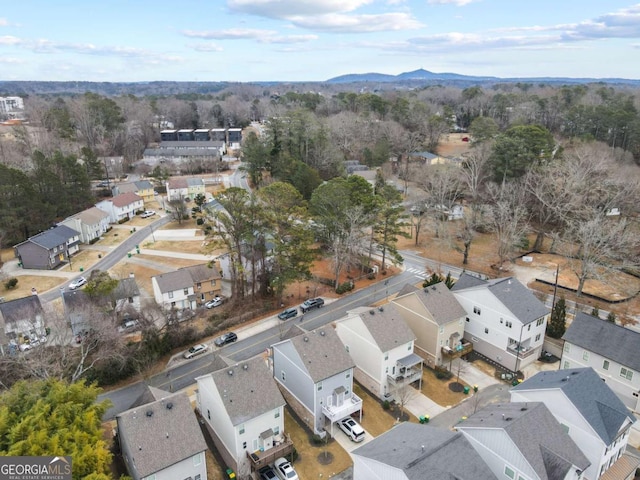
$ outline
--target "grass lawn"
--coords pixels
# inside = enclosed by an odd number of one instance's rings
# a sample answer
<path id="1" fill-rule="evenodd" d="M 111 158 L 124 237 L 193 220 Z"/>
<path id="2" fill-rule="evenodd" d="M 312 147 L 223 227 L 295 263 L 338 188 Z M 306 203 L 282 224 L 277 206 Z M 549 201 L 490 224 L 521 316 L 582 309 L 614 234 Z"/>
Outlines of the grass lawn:
<path id="1" fill-rule="evenodd" d="M 7 301 L 25 297 L 31 295 L 31 289 L 34 288 L 39 292 L 43 292 L 56 287 L 66 282 L 64 278 L 29 275 L 21 275 L 14 277 L 18 279 L 18 283 L 14 289 L 8 290 L 5 287 L 6 278 L 4 279 L 0 285 L 0 297 L 4 297 L 4 300 Z"/>
<path id="2" fill-rule="evenodd" d="M 187 239 L 180 241 L 175 241 L 161 240 L 154 242 L 150 240 L 144 242 L 141 246 L 141 248 L 164 251 L 174 251 L 184 253 L 204 254 L 203 247 L 203 237 L 195 237 L 192 239 Z"/>
<path id="3" fill-rule="evenodd" d="M 447 380 L 445 379 L 438 379 L 432 369 L 426 368 L 423 370 L 422 393 L 440 406 L 447 407 L 456 405 L 466 397 L 463 392 L 454 392 L 449 388 L 449 384 L 455 383 L 456 377 Z"/>
<path id="4" fill-rule="evenodd" d="M 151 278 L 164 272 L 141 265 L 123 260 L 114 266 L 109 272 L 114 277 L 120 279 L 127 278 L 132 273 L 133 273 L 139 288 L 151 295 L 153 294 L 153 290 Z"/>

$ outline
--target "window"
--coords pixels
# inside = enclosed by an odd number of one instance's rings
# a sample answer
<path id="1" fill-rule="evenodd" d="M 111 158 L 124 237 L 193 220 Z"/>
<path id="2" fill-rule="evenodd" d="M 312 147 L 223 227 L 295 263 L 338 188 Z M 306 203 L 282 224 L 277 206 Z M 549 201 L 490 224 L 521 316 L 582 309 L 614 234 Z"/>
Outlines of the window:
<path id="1" fill-rule="evenodd" d="M 273 427 L 273 429 L 274 435 L 278 435 L 280 433 L 279 428 L 279 426 L 277 426 Z"/>
<path id="2" fill-rule="evenodd" d="M 216 286 L 216 280 L 211 280 L 211 286 Z"/>
<path id="3" fill-rule="evenodd" d="M 442 326 L 440 326 L 439 331 L 440 334 L 443 334 L 444 332 L 444 327 Z"/>
<path id="4" fill-rule="evenodd" d="M 563 349 L 565 353 L 570 353 L 571 347 L 571 343 L 570 345 L 567 341 L 566 343 L 565 341 Z"/>
<path id="5" fill-rule="evenodd" d="M 531 329 L 531 324 L 529 324 L 528 327 L 528 331 L 532 330 Z"/>
<path id="6" fill-rule="evenodd" d="M 412 350 L 412 346 L 411 343 L 407 345 L 407 350 L 410 351 Z"/>
<path id="7" fill-rule="evenodd" d="M 389 359 L 389 357 L 388 353 L 385 353 L 384 359 L 385 361 Z"/>
<path id="8" fill-rule="evenodd" d="M 620 375 L 622 378 L 626 378 L 628 380 L 632 380 L 633 375 L 633 371 L 623 367 L 621 367 L 620 374 Z"/>
<path id="9" fill-rule="evenodd" d="M 202 287 L 201 283 L 197 283 L 197 288 L 199 291 Z"/>
<path id="10" fill-rule="evenodd" d="M 318 381 L 317 387 L 317 391 L 321 391 L 323 387 L 322 382 L 321 380 L 319 383 Z"/>
<path id="11" fill-rule="evenodd" d="M 561 423 L 560 425 L 567 434 L 569 433 L 569 427 L 566 425 Z"/>
<path id="12" fill-rule="evenodd" d="M 583 351 L 583 356 L 582 356 L 584 361 L 588 361 L 589 359 L 589 351 L 585 351 L 587 350 Z"/>
<path id="13" fill-rule="evenodd" d="M 536 326 L 540 326 L 543 325 L 544 321 L 544 317 L 541 317 L 543 318 L 538 319 L 536 323 Z"/>
<path id="14" fill-rule="evenodd" d="M 504 472 L 507 477 L 513 479 L 515 478 L 515 471 L 509 467 L 507 466 L 505 466 L 505 468 Z"/>
<path id="15" fill-rule="evenodd" d="M 605 370 L 608 370 L 610 365 L 610 362 L 608 360 L 604 360 L 603 363 L 603 367 L 601 367 Z"/>
<path id="16" fill-rule="evenodd" d="M 484 329 L 485 334 L 488 334 L 489 333 L 489 329 L 487 328 Z"/>
<path id="17" fill-rule="evenodd" d="M 242 423 L 239 427 L 239 434 L 241 435 L 245 433 L 245 425 L 243 424 Z"/>
<path id="18" fill-rule="evenodd" d="M 347 345 L 345 345 L 345 348 L 348 353 L 349 351 L 349 346 Z"/>
<path id="19" fill-rule="evenodd" d="M 570 364 L 569 361 L 564 361 L 563 369 L 564 367 L 564 369 L 568 369 L 570 368 Z"/>
<path id="20" fill-rule="evenodd" d="M 283 382 L 286 382 L 286 375 L 285 371 L 281 371 L 281 378 Z"/>
<path id="21" fill-rule="evenodd" d="M 207 409 L 207 415 L 208 419 L 211 419 L 210 411 L 211 410 Z"/>
<path id="22" fill-rule="evenodd" d="M 481 313 L 481 309 L 478 307 L 474 306 L 473 310 L 474 314 L 480 315 Z"/>
<path id="23" fill-rule="evenodd" d="M 193 459 L 193 465 L 195 466 L 199 466 L 202 462 L 201 453 L 198 453 L 192 457 Z"/>
<path id="24" fill-rule="evenodd" d="M 505 327 L 512 328 L 512 322 L 510 321 L 506 321 L 505 325 L 507 326 Z"/>
<path id="25" fill-rule="evenodd" d="M 188 288 L 184 288 L 183 290 L 183 294 L 186 295 L 190 294 L 189 293 L 189 289 Z"/>
<path id="26" fill-rule="evenodd" d="M 172 291 L 168 292 L 168 298 L 174 298 L 174 295 Z"/>
<path id="27" fill-rule="evenodd" d="M 199 474 L 195 475 L 194 480 L 201 480 L 201 476 L 202 475 Z"/>
<path id="28" fill-rule="evenodd" d="M 243 443 L 243 449 L 246 449 L 247 447 L 247 443 L 245 440 Z"/>
<path id="29" fill-rule="evenodd" d="M 347 372 L 346 373 L 345 378 L 347 378 L 347 379 L 351 377 L 351 372 L 349 371 Z"/>
<path id="30" fill-rule="evenodd" d="M 541 334 L 537 334 L 534 341 L 537 342 L 540 340 L 541 336 Z"/>
<path id="31" fill-rule="evenodd" d="M 466 322 L 470 322 L 470 321 L 469 317 L 466 317 Z"/>

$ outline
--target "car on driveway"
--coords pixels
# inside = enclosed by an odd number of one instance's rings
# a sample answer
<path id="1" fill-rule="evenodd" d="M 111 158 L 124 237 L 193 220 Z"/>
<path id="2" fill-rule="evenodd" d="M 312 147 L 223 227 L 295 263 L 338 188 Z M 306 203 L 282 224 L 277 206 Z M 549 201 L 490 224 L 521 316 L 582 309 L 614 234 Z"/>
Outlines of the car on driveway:
<path id="1" fill-rule="evenodd" d="M 157 213 L 153 210 L 146 210 L 140 215 L 142 219 L 143 218 L 147 218 L 152 216 L 156 214 Z"/>
<path id="2" fill-rule="evenodd" d="M 216 339 L 214 342 L 216 346 L 221 347 L 227 344 L 235 342 L 237 339 L 237 335 L 233 332 L 227 332 Z"/>
<path id="3" fill-rule="evenodd" d="M 277 480 L 278 478 L 276 474 L 274 469 L 270 466 L 265 466 L 259 470 L 260 480 Z"/>
<path id="4" fill-rule="evenodd" d="M 319 308 L 320 308 L 324 306 L 324 301 L 322 298 L 318 297 L 316 298 L 312 298 L 307 300 L 300 306 L 300 310 L 304 313 L 305 313 L 312 309 Z"/>
<path id="5" fill-rule="evenodd" d="M 199 344 L 193 346 L 187 351 L 182 355 L 186 359 L 190 359 L 198 355 L 202 354 L 206 352 L 208 348 L 207 345 L 203 344 Z"/>
<path id="6" fill-rule="evenodd" d="M 365 432 L 362 426 L 359 425 L 355 420 L 349 417 L 343 419 L 338 422 L 340 428 L 352 441 L 356 442 L 360 442 L 364 440 L 365 436 Z"/>
<path id="7" fill-rule="evenodd" d="M 74 280 L 69 284 L 69 288 L 70 290 L 74 290 L 79 288 L 86 284 L 87 284 L 87 279 L 82 276 Z"/>
<path id="8" fill-rule="evenodd" d="M 211 300 L 205 303 L 205 307 L 208 309 L 212 309 L 212 308 L 220 306 L 223 304 L 223 300 L 221 296 L 216 296 Z"/>
<path id="9" fill-rule="evenodd" d="M 299 480 L 297 473 L 288 460 L 283 457 L 277 458 L 274 463 L 274 468 L 278 476 L 283 480 Z"/>
<path id="10" fill-rule="evenodd" d="M 298 312 L 297 308 L 288 308 L 280 313 L 279 315 L 278 313 L 278 319 L 282 320 L 286 320 L 297 316 Z"/>

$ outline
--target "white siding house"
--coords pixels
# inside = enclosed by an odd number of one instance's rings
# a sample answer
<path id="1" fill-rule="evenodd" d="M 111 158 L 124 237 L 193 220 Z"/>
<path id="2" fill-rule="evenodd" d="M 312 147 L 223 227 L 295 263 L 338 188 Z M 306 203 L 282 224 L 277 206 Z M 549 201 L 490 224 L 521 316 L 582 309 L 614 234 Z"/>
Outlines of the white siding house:
<path id="1" fill-rule="evenodd" d="M 598 374 L 617 395 L 627 407 L 636 412 L 640 412 L 640 333 L 601 319 L 579 312 L 562 338 L 565 340 L 561 363 L 561 368 L 566 369 L 571 368 L 592 367 Z"/>
<path id="2" fill-rule="evenodd" d="M 82 243 L 87 244 L 95 241 L 105 234 L 109 228 L 110 220 L 110 214 L 96 207 L 92 207 L 62 221 L 60 225 L 65 225 L 79 232 L 79 238 Z"/>
<path id="3" fill-rule="evenodd" d="M 549 311 L 530 291 L 515 278 L 510 277 L 486 281 L 464 274 L 451 289 L 458 301 L 466 311 L 465 339 L 473 343 L 474 350 L 511 371 L 516 372 L 535 361 L 541 353 Z"/>
<path id="4" fill-rule="evenodd" d="M 155 301 L 166 310 L 176 309 L 180 310 L 185 309 L 195 309 L 197 305 L 197 298 L 194 292 L 194 284 L 191 276 L 188 271 L 181 269 L 176 271 L 163 274 L 152 277 L 152 284 Z"/>
<path id="5" fill-rule="evenodd" d="M 144 210 L 144 203 L 142 198 L 134 193 L 130 192 L 126 193 L 120 194 L 112 198 L 101 201 L 96 204 L 97 208 L 104 211 L 109 214 L 110 222 L 113 223 L 117 223 L 122 220 L 134 218 L 138 211 Z"/>

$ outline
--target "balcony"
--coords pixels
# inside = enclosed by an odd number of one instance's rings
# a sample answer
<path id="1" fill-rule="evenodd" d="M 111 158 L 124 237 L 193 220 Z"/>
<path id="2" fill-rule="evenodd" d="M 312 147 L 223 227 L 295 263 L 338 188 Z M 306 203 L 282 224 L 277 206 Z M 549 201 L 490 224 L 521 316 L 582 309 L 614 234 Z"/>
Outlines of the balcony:
<path id="1" fill-rule="evenodd" d="M 462 343 L 462 348 L 460 349 L 455 348 L 453 349 L 447 346 L 441 347 L 441 352 L 445 355 L 446 359 L 452 359 L 461 357 L 473 351 L 473 346 L 472 342 Z"/>
<path id="2" fill-rule="evenodd" d="M 253 453 L 247 452 L 247 455 L 251 462 L 252 470 L 258 470 L 263 467 L 274 462 L 278 457 L 285 457 L 293 451 L 293 443 L 287 433 L 282 436 L 279 436 L 282 440 L 276 440 L 273 447 L 267 450 L 261 451 L 259 450 Z"/>
<path id="3" fill-rule="evenodd" d="M 332 423 L 348 416 L 362 409 L 363 400 L 355 394 L 352 393 L 350 397 L 345 399 L 344 400 L 341 405 L 330 405 L 332 406 L 323 405 L 322 412 L 328 420 Z"/>
<path id="4" fill-rule="evenodd" d="M 421 369 L 408 369 L 394 376 L 390 375 L 387 375 L 388 383 L 394 386 L 399 386 L 412 383 L 421 379 L 422 375 Z"/>
<path id="5" fill-rule="evenodd" d="M 525 358 L 535 353 L 535 349 L 531 347 L 517 346 L 515 344 L 507 346 L 507 350 L 508 352 L 514 355 L 518 358 Z"/>

